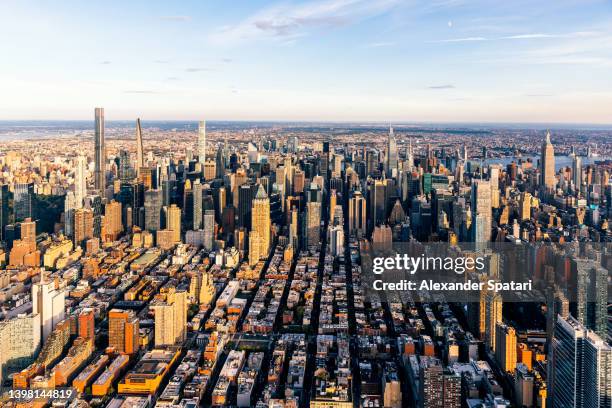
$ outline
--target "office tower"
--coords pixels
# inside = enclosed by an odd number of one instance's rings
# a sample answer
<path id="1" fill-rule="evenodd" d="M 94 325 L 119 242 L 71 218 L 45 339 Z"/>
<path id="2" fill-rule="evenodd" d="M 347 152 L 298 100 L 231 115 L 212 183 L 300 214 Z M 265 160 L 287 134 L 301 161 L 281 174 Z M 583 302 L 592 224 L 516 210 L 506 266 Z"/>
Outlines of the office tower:
<path id="1" fill-rule="evenodd" d="M 94 215 L 92 210 L 88 208 L 81 208 L 74 211 L 74 241 L 75 245 L 83 245 L 84 241 L 94 237 Z"/>
<path id="2" fill-rule="evenodd" d="M 75 205 L 74 209 L 82 208 L 84 199 L 87 194 L 86 174 L 87 168 L 87 161 L 86 157 L 81 154 L 77 157 L 75 172 L 75 189 L 74 193 L 75 201 Z"/>
<path id="3" fill-rule="evenodd" d="M 5 234 L 5 228 L 9 223 L 9 186 L 6 184 L 0 186 L 0 241 L 4 241 L 6 239 Z"/>
<path id="4" fill-rule="evenodd" d="M 268 195 L 267 195 L 263 186 L 259 183 L 257 190 L 257 192 L 252 202 L 251 217 L 251 231 L 255 231 L 261 240 L 261 247 L 260 258 L 266 258 L 270 249 L 270 230 L 271 226 L 270 213 L 270 201 Z"/>
<path id="5" fill-rule="evenodd" d="M 253 187 L 248 184 L 240 185 L 238 192 L 238 227 L 244 227 L 250 229 L 251 214 L 253 195 Z"/>
<path id="6" fill-rule="evenodd" d="M 406 164 L 405 169 L 410 171 L 414 166 L 414 152 L 412 144 L 412 138 L 409 138 L 409 144 L 406 151 Z"/>
<path id="7" fill-rule="evenodd" d="M 198 162 L 204 165 L 206 160 L 206 121 L 200 121 L 198 125 L 197 154 L 198 152 Z"/>
<path id="8" fill-rule="evenodd" d="M 225 172 L 225 159 L 223 155 L 223 150 L 219 147 L 215 156 L 215 172 L 216 178 L 221 178 L 224 176 Z"/>
<path id="9" fill-rule="evenodd" d="M 454 372 L 450 371 L 445 371 L 441 361 L 435 357 L 421 356 L 419 364 L 419 374 L 418 407 L 423 408 L 461 408 L 461 376 Z"/>
<path id="10" fill-rule="evenodd" d="M 576 277 L 576 317 L 578 321 L 589 329 L 594 331 L 603 338 L 607 338 L 607 319 L 608 285 L 607 281 L 608 277 L 608 271 L 597 262 L 592 260 L 579 258 L 577 259 L 572 259 L 573 271 Z"/>
<path id="11" fill-rule="evenodd" d="M 173 345 L 182 343 L 186 337 L 187 311 L 187 298 L 188 292 L 183 290 L 178 290 L 174 287 L 170 287 L 165 294 L 165 300 L 155 299 L 152 303 L 150 307 L 154 312 L 155 316 L 155 346 Z"/>
<path id="12" fill-rule="evenodd" d="M 386 180 L 375 180 L 374 183 L 369 185 L 369 196 L 370 210 L 369 231 L 373 231 L 375 227 L 384 223 L 385 223 L 386 213 L 386 189 L 387 187 Z"/>
<path id="13" fill-rule="evenodd" d="M 301 170 L 297 170 L 293 172 L 293 176 L 292 187 L 293 185 L 292 191 L 293 195 L 297 195 L 303 192 L 304 191 L 305 179 L 305 173 Z"/>
<path id="14" fill-rule="evenodd" d="M 172 240 L 175 244 L 181 242 L 181 209 L 174 204 L 167 208 L 167 229 L 172 231 Z"/>
<path id="15" fill-rule="evenodd" d="M 524 364 L 518 363 L 514 377 L 515 393 L 518 406 L 525 407 L 534 407 L 534 375 L 530 372 L 531 370 Z"/>
<path id="16" fill-rule="evenodd" d="M 144 167 L 143 143 L 142 136 L 142 130 L 140 118 L 137 118 L 136 125 L 136 148 L 137 152 L 136 159 L 136 171 L 138 176 L 140 176 L 141 169 Z"/>
<path id="17" fill-rule="evenodd" d="M 545 140 L 542 145 L 541 149 L 540 166 L 540 172 L 541 178 L 540 183 L 546 190 L 550 191 L 555 189 L 556 184 L 555 169 L 555 165 L 554 148 L 550 140 L 550 132 L 547 132 Z"/>
<path id="18" fill-rule="evenodd" d="M 320 160 L 320 172 L 319 174 L 323 177 L 325 181 L 327 181 L 329 176 L 329 167 L 330 153 L 330 149 L 329 142 L 325 141 L 327 142 L 323 142 L 323 147 L 322 154 Z"/>
<path id="19" fill-rule="evenodd" d="M 0 384 L 3 384 L 10 374 L 16 373 L 24 369 L 34 362 L 35 358 L 38 354 L 41 344 L 41 334 L 40 315 L 36 313 L 19 314 L 15 317 L 0 321 Z"/>
<path id="20" fill-rule="evenodd" d="M 311 201 L 306 204 L 305 220 L 304 225 L 304 231 L 302 235 L 304 242 L 304 248 L 313 247 L 319 244 L 320 240 L 321 207 L 321 203 L 319 202 Z"/>
<path id="21" fill-rule="evenodd" d="M 336 208 L 337 198 L 336 190 L 331 188 L 329 196 L 329 210 L 328 208 L 329 215 L 328 220 L 331 225 L 331 221 L 333 221 L 334 217 L 334 212 Z"/>
<path id="22" fill-rule="evenodd" d="M 106 164 L 106 155 L 104 135 L 104 108 L 95 108 L 95 128 L 94 145 L 95 149 L 94 154 L 94 179 L 95 189 L 103 196 L 106 188 L 106 176 L 105 172 Z"/>
<path id="23" fill-rule="evenodd" d="M 588 330 L 584 343 L 583 350 L 583 374 L 584 378 L 583 407 L 612 407 L 612 347 L 603 338 Z"/>
<path id="24" fill-rule="evenodd" d="M 349 233 L 353 236 L 360 238 L 365 236 L 367 229 L 367 220 L 366 201 L 360 191 L 354 191 L 349 201 Z"/>
<path id="25" fill-rule="evenodd" d="M 204 179 L 208 181 L 213 180 L 215 179 L 216 175 L 216 165 L 215 161 L 211 160 L 206 160 L 204 164 L 203 165 L 203 171 Z"/>
<path id="26" fill-rule="evenodd" d="M 555 326 L 551 349 L 550 369 L 552 389 L 552 407 L 609 407 L 612 396 L 612 357 L 609 345 L 593 332 L 588 332 L 580 322 L 570 315 L 566 318 L 558 316 Z"/>
<path id="27" fill-rule="evenodd" d="M 579 193 L 582 183 L 582 164 L 581 159 L 580 157 L 576 155 L 573 159 L 572 166 L 572 178 L 574 186 L 574 190 Z"/>
<path id="28" fill-rule="evenodd" d="M 131 310 L 125 310 L 113 309 L 108 312 L 108 318 L 109 336 L 108 334 L 109 347 L 115 349 L 118 353 L 125 354 L 134 354 L 139 349 L 139 321 L 135 313 Z"/>
<path id="29" fill-rule="evenodd" d="M 91 308 L 84 308 L 79 314 L 77 319 L 78 327 L 78 337 L 88 338 L 94 341 L 95 339 L 95 321 L 94 310 Z"/>
<path id="30" fill-rule="evenodd" d="M 202 185 L 199 179 L 196 179 L 193 184 L 192 188 L 193 194 L 193 230 L 197 230 L 202 228 Z"/>
<path id="31" fill-rule="evenodd" d="M 502 322 L 502 313 L 503 303 L 502 296 L 493 292 L 486 292 L 484 296 L 484 338 L 485 344 L 493 351 L 495 351 L 496 343 L 496 328 L 497 324 Z"/>
<path id="32" fill-rule="evenodd" d="M 502 370 L 513 374 L 516 367 L 517 359 L 517 336 L 514 328 L 503 323 L 497 323 L 495 328 L 496 332 L 495 341 L 496 344 L 495 351 L 496 358 Z"/>
<path id="33" fill-rule="evenodd" d="M 528 220 L 532 219 L 531 218 L 532 196 L 529 192 L 522 192 L 520 196 L 519 209 L 519 217 L 521 221 Z"/>
<path id="34" fill-rule="evenodd" d="M 342 225 L 338 225 L 334 226 L 330 226 L 328 229 L 328 243 L 329 253 L 334 257 L 342 255 L 344 251 L 344 231 Z"/>
<path id="35" fill-rule="evenodd" d="M 162 200 L 162 190 L 149 190 L 144 192 L 144 200 L 145 222 L 145 229 L 149 231 L 153 232 L 157 231 L 161 229 L 161 222 Z"/>
<path id="36" fill-rule="evenodd" d="M 214 237 L 215 227 L 215 210 L 206 210 L 203 217 L 203 221 L 204 239 L 203 246 L 206 250 L 211 251 L 214 246 L 214 241 L 215 235 Z"/>
<path id="37" fill-rule="evenodd" d="M 491 190 L 491 202 L 492 208 L 499 208 L 501 203 L 500 202 L 499 178 L 500 172 L 501 174 L 501 169 L 499 165 L 492 165 L 489 167 Z"/>
<path id="38" fill-rule="evenodd" d="M 398 156 L 397 143 L 394 134 L 393 128 L 390 126 L 389 131 L 387 145 L 387 152 L 386 163 L 387 177 L 394 177 L 397 171 L 398 163 Z"/>
<path id="39" fill-rule="evenodd" d="M 489 181 L 479 180 L 474 180 L 472 185 L 471 198 L 471 205 L 473 214 L 472 219 L 472 230 L 473 242 L 480 243 L 485 243 L 491 240 L 492 218 L 491 193 L 491 186 Z"/>
<path id="40" fill-rule="evenodd" d="M 65 288 L 60 286 L 56 287 L 55 281 L 47 281 L 44 276 L 44 272 L 41 271 L 40 280 L 36 283 L 32 284 L 31 292 L 32 300 L 32 307 L 33 313 L 40 315 L 41 335 L 43 343 L 44 343 L 58 323 L 64 319 L 65 315 Z"/>
<path id="41" fill-rule="evenodd" d="M 103 208 L 102 199 L 100 195 L 89 195 L 84 199 L 85 207 L 93 211 L 93 236 L 97 238 L 101 237 L 102 222 L 102 218 Z"/>
<path id="42" fill-rule="evenodd" d="M 24 219 L 32 217 L 32 200 L 34 192 L 34 187 L 33 183 L 16 183 L 14 187 L 14 218 L 16 223 Z"/>
<path id="43" fill-rule="evenodd" d="M 103 242 L 111 242 L 116 240 L 123 231 L 122 216 L 122 207 L 120 203 L 114 200 L 105 205 L 105 211 L 104 222 L 103 231 L 104 229 L 103 238 Z"/>

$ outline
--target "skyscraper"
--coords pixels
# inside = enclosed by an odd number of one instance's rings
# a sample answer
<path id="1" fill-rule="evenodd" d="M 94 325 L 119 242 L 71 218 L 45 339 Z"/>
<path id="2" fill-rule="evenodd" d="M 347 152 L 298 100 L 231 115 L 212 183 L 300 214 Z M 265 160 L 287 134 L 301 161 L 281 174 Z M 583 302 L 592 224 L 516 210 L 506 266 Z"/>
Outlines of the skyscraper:
<path id="1" fill-rule="evenodd" d="M 94 237 L 94 214 L 92 210 L 88 208 L 81 208 L 74 211 L 74 241 L 75 245 L 83 245 L 84 241 Z"/>
<path id="2" fill-rule="evenodd" d="M 113 200 L 105 205 L 105 212 L 103 230 L 104 230 L 103 237 L 104 242 L 110 242 L 115 241 L 123 230 L 122 217 L 122 208 L 121 203 Z"/>
<path id="3" fill-rule="evenodd" d="M 387 147 L 386 168 L 388 177 L 393 177 L 397 171 L 398 163 L 398 158 L 397 143 L 394 134 L 393 128 L 390 126 L 388 136 Z"/>
<path id="4" fill-rule="evenodd" d="M 198 137 L 197 142 L 198 162 L 204 165 L 206 158 L 206 121 L 200 121 L 198 125 Z"/>
<path id="5" fill-rule="evenodd" d="M 352 196 L 349 201 L 349 233 L 358 238 L 365 236 L 367 229 L 367 220 L 366 201 L 361 192 L 359 191 L 354 191 Z"/>
<path id="6" fill-rule="evenodd" d="M 142 134 L 142 130 L 141 125 L 140 118 L 137 118 L 136 127 L 136 144 L 137 152 L 136 163 L 136 167 L 137 175 L 140 176 L 141 168 L 145 167 L 144 166 L 143 145 Z"/>
<path id="7" fill-rule="evenodd" d="M 5 228 L 9 223 L 9 186 L 6 184 L 0 186 L 0 240 L 5 240 Z"/>
<path id="8" fill-rule="evenodd" d="M 162 190 L 149 190 L 144 192 L 145 225 L 145 229 L 153 232 L 157 231 L 161 229 L 161 220 L 162 198 Z"/>
<path id="9" fill-rule="evenodd" d="M 214 210 L 207 210 L 204 212 L 203 219 L 204 241 L 203 245 L 205 249 L 209 251 L 213 249 L 215 225 L 215 214 Z"/>
<path id="10" fill-rule="evenodd" d="M 471 198 L 471 206 L 473 214 L 472 220 L 473 220 L 472 228 L 473 242 L 480 243 L 485 243 L 491 240 L 492 217 L 491 194 L 491 186 L 489 181 L 481 180 L 474 180 L 472 185 Z"/>
<path id="11" fill-rule="evenodd" d="M 582 164 L 581 159 L 580 157 L 576 155 L 573 159 L 572 168 L 572 178 L 574 186 L 575 191 L 579 192 L 581 187 L 582 181 Z"/>
<path id="12" fill-rule="evenodd" d="M 56 287 L 55 281 L 47 281 L 44 276 L 44 272 L 41 271 L 40 280 L 32 285 L 31 291 L 32 301 L 32 312 L 40 315 L 41 335 L 43 343 L 48 337 L 59 322 L 65 319 L 65 288 L 61 287 Z"/>
<path id="13" fill-rule="evenodd" d="M 517 336 L 514 328 L 503 323 L 497 323 L 495 328 L 496 332 L 496 340 L 495 352 L 496 358 L 502 370 L 513 374 L 516 367 L 517 359 Z"/>
<path id="14" fill-rule="evenodd" d="M 181 209 L 174 204 L 167 208 L 167 229 L 172 231 L 172 239 L 175 244 L 181 242 Z"/>
<path id="15" fill-rule="evenodd" d="M 188 292 L 183 290 L 178 290 L 173 287 L 169 287 L 165 294 L 165 300 L 157 299 L 153 301 L 150 308 L 154 311 L 155 317 L 155 345 L 158 346 L 179 344 L 184 341 L 186 335 L 187 303 L 187 298 Z"/>
<path id="16" fill-rule="evenodd" d="M 104 135 L 104 108 L 95 108 L 95 134 L 94 145 L 95 149 L 94 154 L 94 164 L 95 162 L 94 175 L 95 189 L 103 195 L 106 187 L 106 177 L 105 173 L 106 159 L 106 155 Z"/>
<path id="17" fill-rule="evenodd" d="M 32 199 L 34 192 L 34 183 L 16 183 L 14 187 L 14 217 L 16 222 L 32 217 Z"/>
<path id="18" fill-rule="evenodd" d="M 139 321 L 134 312 L 130 310 L 125 310 L 113 309 L 108 312 L 108 320 L 109 334 L 108 336 L 109 346 L 115 349 L 118 353 L 125 354 L 132 354 L 136 352 L 138 348 L 139 330 Z"/>
<path id="19" fill-rule="evenodd" d="M 202 185 L 200 179 L 196 179 L 193 184 L 192 190 L 193 192 L 193 229 L 197 230 L 202 228 Z"/>
<path id="20" fill-rule="evenodd" d="M 84 308 L 79 314 L 77 319 L 78 323 L 78 337 L 89 338 L 95 341 L 95 321 L 94 312 L 93 308 Z"/>
<path id="21" fill-rule="evenodd" d="M 542 145 L 541 150 L 540 164 L 541 184 L 547 191 L 554 190 L 556 184 L 555 169 L 555 165 L 554 148 L 550 140 L 550 132 L 547 132 L 545 140 Z"/>
<path id="22" fill-rule="evenodd" d="M 257 192 L 252 202 L 251 217 L 251 231 L 256 233 L 261 241 L 258 253 L 260 259 L 267 257 L 270 249 L 270 228 L 271 224 L 270 215 L 270 200 L 263 186 L 259 183 L 257 190 Z"/>
<path id="23" fill-rule="evenodd" d="M 86 174 L 87 160 L 84 155 L 80 154 L 77 158 L 75 172 L 75 209 L 82 208 L 84 199 L 87 194 Z"/>

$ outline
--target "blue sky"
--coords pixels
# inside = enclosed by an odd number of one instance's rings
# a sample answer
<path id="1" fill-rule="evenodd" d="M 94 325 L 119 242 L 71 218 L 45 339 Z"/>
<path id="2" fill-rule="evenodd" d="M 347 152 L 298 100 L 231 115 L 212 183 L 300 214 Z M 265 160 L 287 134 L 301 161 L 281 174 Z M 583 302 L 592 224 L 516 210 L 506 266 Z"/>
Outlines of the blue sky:
<path id="1" fill-rule="evenodd" d="M 252 120 L 439 121 L 612 123 L 612 1 L 584 0 L 528 1 L 403 0 L 235 1 L 4 1 L 0 2 L 0 119 L 90 119 L 95 105 L 105 107 L 107 119 L 171 119 Z"/>

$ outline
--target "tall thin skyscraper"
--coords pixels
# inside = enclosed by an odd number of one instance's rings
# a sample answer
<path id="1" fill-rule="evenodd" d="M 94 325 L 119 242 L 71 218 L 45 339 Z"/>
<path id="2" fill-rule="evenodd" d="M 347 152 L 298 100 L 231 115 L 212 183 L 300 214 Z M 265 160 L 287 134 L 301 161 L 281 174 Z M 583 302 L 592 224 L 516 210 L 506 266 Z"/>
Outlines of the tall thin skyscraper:
<path id="1" fill-rule="evenodd" d="M 572 166 L 572 177 L 575 191 L 579 192 L 582 182 L 582 165 L 581 158 L 578 156 L 574 156 Z"/>
<path id="2" fill-rule="evenodd" d="M 203 221 L 202 214 L 202 185 L 200 179 L 196 179 L 193 184 L 193 229 L 198 230 L 202 228 L 202 219 Z"/>
<path id="3" fill-rule="evenodd" d="M 388 177 L 392 177 L 395 169 L 396 172 L 398 165 L 398 158 L 397 143 L 394 134 L 393 128 L 390 126 L 389 131 L 387 147 L 387 164 L 386 168 Z"/>
<path id="4" fill-rule="evenodd" d="M 197 142 L 198 162 L 204 165 L 206 158 L 206 121 L 200 121 L 198 127 L 198 138 Z"/>
<path id="5" fill-rule="evenodd" d="M 558 315 L 551 347 L 552 354 L 549 362 L 552 388 L 552 407 L 609 407 L 612 400 L 612 352 L 610 346 L 595 333 L 587 330 L 580 322 L 570 315 L 566 319 Z"/>
<path id="6" fill-rule="evenodd" d="M 106 187 L 105 182 L 105 174 L 106 156 L 104 136 L 104 108 L 95 108 L 95 138 L 94 142 L 95 148 L 94 160 L 95 164 L 94 175 L 95 189 L 103 195 Z"/>
<path id="7" fill-rule="evenodd" d="M 249 252 L 249 257 L 258 259 L 250 259 L 250 261 L 255 261 L 266 258 L 270 249 L 270 229 L 271 225 L 270 212 L 270 200 L 263 186 L 259 183 L 257 192 L 252 202 L 251 218 L 251 232 L 250 237 L 254 237 L 255 239 L 259 239 L 257 248 L 254 248 L 253 253 Z"/>
<path id="8" fill-rule="evenodd" d="M 489 181 L 479 180 L 474 180 L 472 185 L 471 204 L 473 215 L 472 219 L 473 221 L 473 242 L 480 243 L 484 243 L 490 241 L 491 236 L 492 220 L 491 189 L 491 185 Z"/>
<path id="9" fill-rule="evenodd" d="M 142 132 L 141 123 L 140 118 L 137 118 L 136 127 L 136 142 L 137 148 L 136 167 L 137 175 L 140 176 L 141 168 L 144 167 L 143 147 Z"/>
<path id="10" fill-rule="evenodd" d="M 75 209 L 82 208 L 84 199 L 87 194 L 86 175 L 87 160 L 84 155 L 79 155 L 77 158 L 75 173 Z"/>
<path id="11" fill-rule="evenodd" d="M 550 132 L 547 132 L 545 140 L 542 145 L 541 152 L 540 162 L 541 184 L 547 191 L 554 190 L 556 184 L 555 169 L 555 165 L 554 148 L 550 140 Z"/>

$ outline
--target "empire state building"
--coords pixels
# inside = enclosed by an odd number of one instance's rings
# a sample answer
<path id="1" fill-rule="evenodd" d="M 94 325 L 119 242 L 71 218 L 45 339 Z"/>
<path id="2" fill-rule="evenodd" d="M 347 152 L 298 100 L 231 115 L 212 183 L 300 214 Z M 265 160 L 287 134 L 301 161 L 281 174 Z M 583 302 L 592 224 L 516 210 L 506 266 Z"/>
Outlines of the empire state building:
<path id="1" fill-rule="evenodd" d="M 550 132 L 547 132 L 545 141 L 543 142 L 541 150 L 540 167 L 541 181 L 541 185 L 548 191 L 554 190 L 556 185 L 555 168 L 555 163 L 554 148 L 550 140 Z"/>

